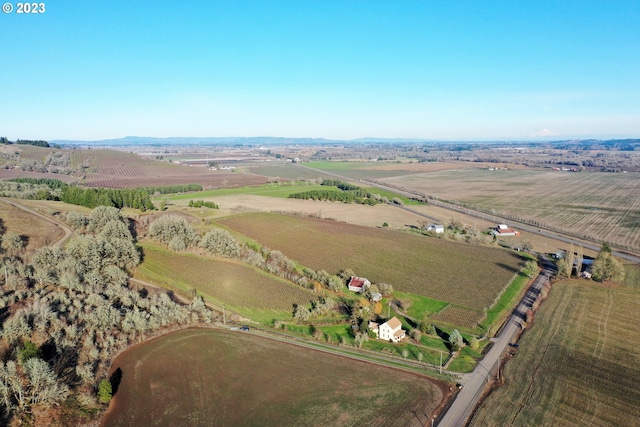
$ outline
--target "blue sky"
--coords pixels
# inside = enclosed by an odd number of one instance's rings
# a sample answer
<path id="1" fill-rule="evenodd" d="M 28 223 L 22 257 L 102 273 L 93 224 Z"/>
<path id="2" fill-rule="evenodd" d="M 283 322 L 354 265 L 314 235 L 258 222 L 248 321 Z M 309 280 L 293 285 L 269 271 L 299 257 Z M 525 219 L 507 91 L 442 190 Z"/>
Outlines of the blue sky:
<path id="1" fill-rule="evenodd" d="M 379 1 L 270 1 L 165 1 L 72 1 L 48 0 L 43 15 L 0 14 L 0 135 L 15 139 L 71 139 L 94 140 L 127 136 L 272 136 L 347 139 L 366 137 L 445 139 L 640 137 L 640 1 Z"/>

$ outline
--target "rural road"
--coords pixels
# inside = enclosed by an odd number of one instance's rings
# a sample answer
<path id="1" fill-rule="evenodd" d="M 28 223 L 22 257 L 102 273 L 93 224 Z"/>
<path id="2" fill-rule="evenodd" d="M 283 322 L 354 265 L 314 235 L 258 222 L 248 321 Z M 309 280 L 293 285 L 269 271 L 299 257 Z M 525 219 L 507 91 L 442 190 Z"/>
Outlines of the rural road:
<path id="1" fill-rule="evenodd" d="M 61 222 L 55 220 L 49 217 L 15 202 L 9 200 L 5 198 L 1 198 L 2 201 L 26 212 L 39 217 L 53 224 L 57 227 L 60 227 L 63 231 L 64 235 L 53 244 L 54 247 L 60 247 L 72 236 L 73 232 L 67 225 Z"/>
<path id="2" fill-rule="evenodd" d="M 514 339 L 521 329 L 528 310 L 539 295 L 542 288 L 548 281 L 551 274 L 550 270 L 544 269 L 537 277 L 528 290 L 497 338 L 492 339 L 493 344 L 485 356 L 472 373 L 465 374 L 459 382 L 463 387 L 445 414 L 438 423 L 438 427 L 457 427 L 466 425 L 475 408 L 480 401 L 486 385 L 498 371 L 501 358 L 510 343 L 514 342 Z"/>

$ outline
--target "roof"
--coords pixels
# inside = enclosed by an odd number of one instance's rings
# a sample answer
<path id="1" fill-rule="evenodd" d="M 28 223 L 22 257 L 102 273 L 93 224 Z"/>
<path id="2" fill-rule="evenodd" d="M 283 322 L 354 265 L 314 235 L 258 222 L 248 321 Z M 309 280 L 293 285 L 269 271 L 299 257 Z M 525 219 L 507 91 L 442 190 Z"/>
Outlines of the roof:
<path id="1" fill-rule="evenodd" d="M 398 318 L 394 316 L 394 317 L 387 321 L 386 324 L 392 329 L 396 329 L 400 327 L 402 325 Z"/>
<path id="2" fill-rule="evenodd" d="M 363 287 L 367 279 L 359 277 L 353 276 L 352 276 L 348 285 L 350 287 L 354 287 L 358 288 Z"/>

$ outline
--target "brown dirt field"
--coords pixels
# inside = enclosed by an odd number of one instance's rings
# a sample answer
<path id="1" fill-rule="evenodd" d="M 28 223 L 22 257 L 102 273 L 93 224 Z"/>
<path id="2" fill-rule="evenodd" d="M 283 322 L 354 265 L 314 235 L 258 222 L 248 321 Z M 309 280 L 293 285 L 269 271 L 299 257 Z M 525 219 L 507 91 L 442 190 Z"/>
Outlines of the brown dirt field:
<path id="1" fill-rule="evenodd" d="M 475 228 L 478 232 L 497 226 L 492 222 L 431 205 L 416 205 L 410 207 L 411 209 L 439 219 L 441 224 L 446 226 L 453 218 L 461 221 L 463 225 L 471 229 Z M 535 233 L 520 230 L 522 235 L 515 237 L 504 238 L 504 240 L 510 242 L 515 245 L 520 246 L 525 242 L 531 242 L 535 251 L 550 253 L 554 253 L 560 250 L 568 250 L 568 244 L 559 241 L 551 238 L 545 237 Z M 584 254 L 594 257 L 597 256 L 597 252 L 585 248 Z"/>
<path id="2" fill-rule="evenodd" d="M 38 217 L 13 206 L 0 199 L 0 215 L 1 225 L 7 230 L 28 237 L 28 242 L 25 251 L 31 252 L 40 247 L 53 243 L 64 235 L 63 230 L 53 224 Z M 23 201 L 15 201 L 21 203 Z"/>
<path id="3" fill-rule="evenodd" d="M 354 224 L 369 226 L 381 226 L 386 221 L 391 228 L 403 228 L 407 225 L 417 225 L 421 217 L 394 207 L 386 205 L 369 206 L 334 202 L 277 198 L 271 197 L 248 195 L 234 195 L 230 196 L 215 197 L 215 201 L 220 207 L 221 213 L 229 214 L 241 211 L 302 213 Z"/>
<path id="4" fill-rule="evenodd" d="M 161 337 L 130 349 L 115 359 L 111 370 L 122 369 L 122 381 L 102 422 L 104 427 L 137 425 L 198 426 L 224 425 L 245 426 L 316 426 L 320 425 L 343 426 L 365 425 L 376 426 L 422 426 L 445 398 L 449 386 L 424 377 L 299 347 L 240 332 L 208 329 L 191 329 Z"/>
<path id="5" fill-rule="evenodd" d="M 444 162 L 407 163 L 386 163 L 382 162 L 366 168 L 366 169 L 377 170 L 402 171 L 408 171 L 420 173 L 421 172 L 434 172 L 446 170 L 460 169 L 463 168 L 468 167 L 468 163 Z"/>
<path id="6" fill-rule="evenodd" d="M 640 196 L 637 190 L 640 182 L 640 173 L 611 173 L 589 172 L 572 173 L 547 170 L 493 170 L 474 168 L 383 178 L 388 183 L 442 199 L 461 202 L 480 209 L 513 215 L 542 224 L 540 228 L 547 228 L 589 240 L 606 241 L 615 247 L 634 252 L 640 251 Z"/>
<path id="7" fill-rule="evenodd" d="M 221 173 L 182 174 L 147 176 L 138 175 L 127 178 L 123 178 L 118 175 L 94 175 L 88 179 L 85 185 L 92 187 L 115 188 L 133 188 L 157 186 L 164 186 L 186 184 L 202 184 L 205 188 L 238 187 L 267 184 L 268 178 L 256 175 L 247 174 Z"/>

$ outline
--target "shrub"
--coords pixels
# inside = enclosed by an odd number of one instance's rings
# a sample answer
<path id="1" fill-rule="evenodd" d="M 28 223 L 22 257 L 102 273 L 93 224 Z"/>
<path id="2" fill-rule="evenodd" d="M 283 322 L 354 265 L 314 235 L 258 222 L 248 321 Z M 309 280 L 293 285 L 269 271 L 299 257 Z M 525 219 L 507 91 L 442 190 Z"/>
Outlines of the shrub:
<path id="1" fill-rule="evenodd" d="M 112 397 L 112 387 L 111 382 L 107 379 L 102 379 L 99 384 L 98 391 L 98 398 L 101 403 L 108 404 Z"/>

